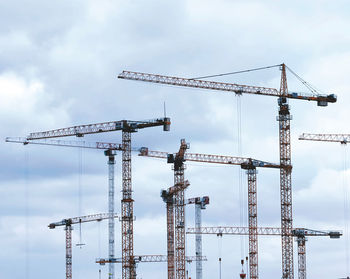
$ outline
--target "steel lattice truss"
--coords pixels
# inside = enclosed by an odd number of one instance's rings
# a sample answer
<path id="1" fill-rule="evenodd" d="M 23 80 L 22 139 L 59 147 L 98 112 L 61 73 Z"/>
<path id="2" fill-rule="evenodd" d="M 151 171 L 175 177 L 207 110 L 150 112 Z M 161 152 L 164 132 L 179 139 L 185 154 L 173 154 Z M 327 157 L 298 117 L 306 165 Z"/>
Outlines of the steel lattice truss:
<path id="1" fill-rule="evenodd" d="M 280 165 L 250 158 L 238 157 L 234 156 L 216 155 L 209 154 L 189 153 L 184 153 L 184 161 L 202 162 L 207 163 L 237 165 L 249 165 L 255 167 L 276 168 L 280 168 Z M 157 158 L 166 159 L 171 153 L 160 151 L 153 151 L 143 146 L 140 150 L 139 156 L 143 156 Z"/>
<path id="2" fill-rule="evenodd" d="M 168 279 L 175 279 L 175 238 L 174 215 L 174 205 L 176 204 L 176 200 L 175 196 L 179 191 L 183 191 L 190 185 L 187 180 L 182 183 L 174 185 L 166 190 L 162 190 L 161 194 L 162 200 L 166 203 L 167 217 L 167 250 L 168 258 L 167 256 L 168 262 Z"/>
<path id="3" fill-rule="evenodd" d="M 168 262 L 168 256 L 162 255 L 140 255 L 142 256 L 135 255 L 133 258 L 134 263 L 145 262 Z M 98 258 L 100 259 L 96 259 L 96 263 L 98 263 L 102 265 L 106 263 L 122 263 L 122 258 L 114 258 L 110 259 Z M 200 261 L 207 261 L 207 260 L 206 256 L 186 256 L 185 258 L 187 262 Z"/>
<path id="4" fill-rule="evenodd" d="M 257 220 L 257 193 L 256 172 L 256 168 L 252 168 L 247 170 L 248 180 L 248 213 L 249 235 L 249 271 L 251 279 L 258 279 L 258 242 L 257 229 L 258 225 Z"/>
<path id="5" fill-rule="evenodd" d="M 349 142 L 350 140 L 350 134 L 317 134 L 303 133 L 300 137 L 299 135 L 299 140 L 321 141 L 332 142 L 339 142 L 345 144 Z"/>
<path id="6" fill-rule="evenodd" d="M 221 226 L 215 227 L 201 227 L 200 232 L 202 234 L 210 234 L 215 235 L 219 234 L 234 235 L 249 235 L 249 227 L 243 227 Z M 331 238 L 338 238 L 343 234 L 339 231 L 325 231 L 315 230 L 304 228 L 295 228 L 291 230 L 290 236 L 301 236 L 328 236 Z M 282 229 L 277 227 L 257 227 L 257 235 L 265 235 L 278 236 L 282 234 Z M 197 234 L 195 226 L 194 228 L 187 228 L 186 234 Z"/>
<path id="7" fill-rule="evenodd" d="M 122 190 L 121 213 L 121 221 L 122 243 L 122 256 L 123 260 L 122 269 L 122 279 L 136 279 L 136 267 L 133 260 L 133 218 L 134 220 L 133 209 L 132 189 L 131 176 L 131 132 L 127 131 L 122 131 L 122 140 L 124 149 L 122 153 Z"/>
<path id="8" fill-rule="evenodd" d="M 271 96 L 279 97 L 280 93 L 277 89 L 264 87 L 244 85 L 220 82 L 211 81 L 196 79 L 192 79 L 152 74 L 128 71 L 124 71 L 118 75 L 118 78 L 139 81 L 155 83 L 178 86 L 185 87 L 206 89 L 223 91 L 232 92 L 238 94 L 253 94 Z M 337 101 L 335 95 L 323 95 L 304 93 L 296 93 L 292 92 L 294 93 L 289 93 L 285 96 L 292 99 L 309 100 L 316 101 L 333 102 Z"/>
<path id="9" fill-rule="evenodd" d="M 72 279 L 72 229 L 71 225 L 67 225 L 65 229 L 66 233 L 66 272 L 66 279 Z"/>
<path id="10" fill-rule="evenodd" d="M 96 221 L 100 221 L 106 219 L 113 218 L 117 218 L 118 216 L 119 215 L 115 213 L 113 214 L 106 213 L 102 213 L 100 214 L 96 214 L 78 217 L 76 217 L 64 219 L 61 221 L 53 223 L 51 223 L 47 226 L 51 229 L 53 229 L 57 226 L 64 226 L 74 224 L 89 222 Z"/>
<path id="11" fill-rule="evenodd" d="M 114 131 L 123 130 L 135 131 L 139 129 L 158 126 L 164 126 L 164 129 L 168 129 L 170 122 L 170 118 L 160 118 L 156 119 L 141 121 L 134 121 L 128 120 L 114 121 L 99 123 L 75 126 L 47 131 L 30 133 L 27 139 L 30 140 L 39 139 L 60 137 L 71 136 L 76 136 L 80 137 L 86 134 L 90 134 L 108 132 Z"/>

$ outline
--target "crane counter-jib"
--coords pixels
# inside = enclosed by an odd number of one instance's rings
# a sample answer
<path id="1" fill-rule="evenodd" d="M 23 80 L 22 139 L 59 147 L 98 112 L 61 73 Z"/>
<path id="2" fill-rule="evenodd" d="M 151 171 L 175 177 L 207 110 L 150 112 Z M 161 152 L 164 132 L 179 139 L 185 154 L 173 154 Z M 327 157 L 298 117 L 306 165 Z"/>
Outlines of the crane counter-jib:
<path id="1" fill-rule="evenodd" d="M 196 79 L 192 79 L 184 78 L 162 75 L 158 75 L 146 73 L 126 71 L 124 71 L 118 75 L 118 78 L 123 79 L 170 85 L 185 87 L 197 88 L 222 91 L 232 92 L 236 94 L 252 94 L 270 96 L 280 97 L 283 95 L 276 88 L 272 88 L 257 86 L 243 85 L 230 83 L 211 81 Z M 317 101 L 318 106 L 327 106 L 328 102 L 332 103 L 336 102 L 337 98 L 335 94 L 321 95 L 317 94 L 293 92 L 288 93 L 282 96 L 291 99 L 305 100 L 312 101 Z"/>

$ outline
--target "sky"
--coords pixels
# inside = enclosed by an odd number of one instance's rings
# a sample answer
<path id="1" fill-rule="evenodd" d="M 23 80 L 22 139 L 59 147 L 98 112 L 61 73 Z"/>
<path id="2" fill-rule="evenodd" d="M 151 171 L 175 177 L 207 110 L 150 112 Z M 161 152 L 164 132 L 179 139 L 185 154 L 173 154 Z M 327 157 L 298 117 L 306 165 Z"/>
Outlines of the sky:
<path id="1" fill-rule="evenodd" d="M 65 278 L 65 245 L 63 228 L 49 230 L 47 224 L 70 217 L 106 212 L 108 183 L 107 160 L 102 151 L 5 143 L 5 137 L 25 136 L 33 132 L 84 124 L 126 119 L 141 120 L 163 117 L 165 102 L 167 115 L 171 118 L 171 131 L 165 132 L 159 127 L 140 130 L 132 135 L 132 144 L 136 147 L 146 146 L 153 150 L 176 152 L 183 137 L 190 145 L 189 152 L 251 157 L 277 163 L 279 158 L 278 144 L 277 99 L 272 97 L 245 95 L 238 97 L 231 93 L 179 88 L 117 79 L 119 72 L 127 70 L 192 78 L 284 63 L 321 92 L 337 94 L 338 102 L 324 108 L 310 102 L 291 100 L 292 177 L 294 226 L 322 230 L 345 230 L 349 188 L 347 184 L 349 153 L 341 144 L 297 141 L 301 133 L 348 133 L 349 108 L 350 34 L 349 1 L 310 0 L 306 1 L 167 0 L 131 1 L 108 0 L 14 1 L 0 0 L 0 150 L 1 154 L 0 167 L 0 278 Z M 140 157 L 133 153 L 132 161 L 135 221 L 135 254 L 166 254 L 166 227 L 165 206 L 160 197 L 160 191 L 173 185 L 173 172 L 164 160 Z M 204 226 L 240 226 L 240 211 L 246 203 L 246 176 L 243 171 L 242 192 L 239 186 L 239 168 L 231 166 L 216 166 L 188 162 L 185 176 L 191 183 L 185 197 L 210 196 L 210 203 L 202 214 Z M 107 266 L 101 267 L 94 263 L 96 257 L 107 257 L 107 222 L 83 224 L 73 230 L 73 277 L 87 279 L 100 278 L 107 278 Z M 336 278 L 350 276 L 346 259 L 346 237 L 336 240 L 310 237 L 307 243 L 307 273 L 309 278 Z M 222 257 L 222 278 L 238 278 L 241 269 L 239 260 L 248 253 L 246 238 L 224 236 L 221 241 L 215 236 L 203 236 L 203 253 L 209 260 L 203 264 L 204 278 L 219 278 L 218 257 Z M 260 169 L 258 173 L 258 222 L 260 226 L 280 226 L 279 175 L 276 170 Z M 259 237 L 259 273 L 261 278 L 281 278 L 281 241 L 279 237 Z M 268 70 L 215 78 L 219 81 L 279 88 L 280 72 L 278 68 Z M 140 263 L 137 268 L 138 278 L 166 278 L 166 263 Z M 85 141 L 121 142 L 120 132 L 84 136 Z M 116 211 L 120 213 L 121 157 L 118 153 L 116 163 Z M 306 88 L 288 71 L 288 86 L 291 91 L 307 92 Z M 188 227 L 194 226 L 194 208 L 189 205 L 186 210 Z M 116 256 L 120 255 L 120 222 L 116 222 Z M 187 255 L 194 255 L 194 236 L 187 237 Z M 189 276 L 195 278 L 195 263 L 188 266 Z M 239 153 L 239 122 L 241 126 L 242 149 Z M 295 277 L 297 277 L 296 242 L 294 248 Z M 116 278 L 121 278 L 121 267 L 116 265 Z M 81 249 L 74 245 L 81 242 L 85 244 Z"/>

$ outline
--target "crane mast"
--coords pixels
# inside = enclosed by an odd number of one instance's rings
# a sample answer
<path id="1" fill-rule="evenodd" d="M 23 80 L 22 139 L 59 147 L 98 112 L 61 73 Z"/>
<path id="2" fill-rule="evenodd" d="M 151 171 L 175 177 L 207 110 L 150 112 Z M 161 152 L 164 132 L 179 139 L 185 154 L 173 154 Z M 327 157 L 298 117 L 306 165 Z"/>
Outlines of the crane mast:
<path id="1" fill-rule="evenodd" d="M 175 259 L 175 240 L 174 217 L 174 205 L 176 202 L 175 196 L 179 191 L 183 191 L 190 185 L 187 180 L 182 184 L 177 184 L 171 187 L 166 190 L 161 190 L 161 196 L 163 200 L 166 204 L 167 218 L 167 249 L 168 279 L 175 279 L 175 268 L 176 264 Z"/>
<path id="2" fill-rule="evenodd" d="M 232 92 L 236 94 L 252 94 L 278 97 L 279 111 L 277 119 L 279 122 L 279 139 L 280 161 L 281 166 L 280 173 L 280 191 L 281 213 L 281 227 L 283 231 L 281 235 L 282 247 L 282 279 L 294 279 L 293 262 L 293 240 L 290 235 L 290 231 L 293 226 L 292 209 L 291 159 L 290 136 L 290 123 L 291 117 L 288 104 L 287 99 L 295 99 L 311 101 L 316 101 L 318 106 L 326 106 L 330 103 L 334 103 L 337 99 L 334 94 L 325 95 L 288 92 L 286 73 L 286 68 L 285 64 L 281 64 L 281 79 L 280 90 L 273 88 L 262 87 L 236 84 L 184 78 L 136 72 L 124 71 L 117 78 L 139 81 L 195 88 Z"/>
<path id="3" fill-rule="evenodd" d="M 185 240 L 186 240 L 185 231 L 185 199 L 184 190 L 179 190 L 175 194 L 175 211 L 174 215 L 175 219 L 175 266 L 176 264 L 175 273 L 175 279 L 186 279 L 186 260 L 185 262 L 186 253 L 185 249 L 186 245 Z M 184 172 L 185 168 L 184 161 L 184 157 L 185 153 L 189 146 L 184 139 L 182 139 L 179 151 L 174 158 L 168 158 L 168 163 L 174 163 L 173 167 L 174 171 L 174 185 L 182 189 L 184 189 L 185 182 L 184 179 Z"/>
<path id="4" fill-rule="evenodd" d="M 195 246 L 196 256 L 201 257 L 202 255 L 202 236 L 203 235 L 199 234 L 202 223 L 201 211 L 205 209 L 206 209 L 206 205 L 209 204 L 209 198 L 210 197 L 207 196 L 203 197 L 199 197 L 187 199 L 186 204 L 195 204 L 195 227 L 198 233 L 195 237 Z M 197 260 L 196 265 L 196 279 L 202 279 L 202 262 Z"/>

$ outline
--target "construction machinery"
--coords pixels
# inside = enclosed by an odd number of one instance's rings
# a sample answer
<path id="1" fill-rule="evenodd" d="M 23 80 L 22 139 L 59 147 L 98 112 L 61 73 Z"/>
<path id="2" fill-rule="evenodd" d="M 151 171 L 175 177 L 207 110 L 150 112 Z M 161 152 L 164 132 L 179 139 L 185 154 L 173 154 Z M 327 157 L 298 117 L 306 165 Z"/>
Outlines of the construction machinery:
<path id="1" fill-rule="evenodd" d="M 73 141 L 69 141 L 50 139 L 28 140 L 25 138 L 13 138 L 7 137 L 5 141 L 7 142 L 20 143 L 26 145 L 30 144 L 41 145 L 57 146 L 64 147 L 73 147 L 104 150 L 104 154 L 108 157 L 108 179 L 109 183 L 108 192 L 108 211 L 111 217 L 114 213 L 115 181 L 115 175 L 114 175 L 116 151 L 124 151 L 122 144 L 117 143 L 97 142 Z M 108 224 L 108 252 L 109 258 L 115 258 L 115 227 L 114 218 L 110 217 Z M 112 278 L 114 273 L 114 264 L 110 263 L 109 266 L 109 278 Z M 140 151 L 140 148 L 131 148 L 132 151 Z"/>
<path id="2" fill-rule="evenodd" d="M 318 94 L 311 86 L 306 86 L 312 90 L 312 94 L 304 93 L 288 92 L 286 72 L 287 67 L 284 63 L 279 65 L 281 72 L 281 76 L 280 89 L 271 88 L 256 86 L 242 85 L 229 83 L 209 81 L 201 79 L 192 79 L 145 73 L 125 71 L 118 75 L 118 78 L 123 79 L 177 86 L 184 87 L 205 89 L 229 92 L 236 94 L 251 94 L 277 97 L 278 101 L 279 111 L 277 119 L 279 123 L 279 135 L 280 167 L 280 186 L 281 208 L 281 224 L 282 232 L 281 236 L 282 244 L 282 279 L 294 279 L 293 256 L 293 240 L 291 235 L 291 231 L 293 227 L 292 208 L 292 191 L 291 174 L 292 170 L 291 159 L 290 123 L 291 117 L 288 99 L 293 99 L 317 102 L 317 106 L 326 106 L 330 103 L 336 102 L 337 98 L 334 94 L 324 95 Z M 300 79 L 305 86 L 309 84 L 303 80 L 288 68 L 294 74 Z"/>
<path id="3" fill-rule="evenodd" d="M 134 258 L 135 263 L 144 262 L 168 262 L 168 256 L 162 255 L 135 255 Z M 98 258 L 100 259 L 96 259 L 96 263 L 103 265 L 103 264 L 112 262 L 115 263 L 122 263 L 122 258 L 114 258 L 110 259 Z M 199 257 L 197 256 L 186 256 L 186 258 L 185 258 L 187 262 L 198 261 L 207 261 L 207 258 L 204 256 Z"/>
<path id="4" fill-rule="evenodd" d="M 303 133 L 303 134 L 299 136 L 299 140 L 319 141 L 332 142 L 338 142 L 342 144 L 347 144 L 350 140 L 350 134 L 317 134 Z"/>
<path id="5" fill-rule="evenodd" d="M 209 203 L 209 196 L 205 196 L 203 197 L 190 198 L 186 200 L 186 204 L 194 204 L 195 206 L 195 227 L 199 233 L 202 225 L 202 222 L 201 211 L 204 210 Z M 196 234 L 195 239 L 195 248 L 196 256 L 202 257 L 202 235 L 200 234 Z M 196 279 L 202 279 L 202 262 L 197 260 L 196 265 Z"/>
<path id="6" fill-rule="evenodd" d="M 133 208 L 132 188 L 131 171 L 131 134 L 141 129 L 158 126 L 163 126 L 164 131 L 170 131 L 170 118 L 165 117 L 151 120 L 137 121 L 123 120 L 75 126 L 47 131 L 30 133 L 26 140 L 34 140 L 61 137 L 72 136 L 82 137 L 87 134 L 92 134 L 116 131 L 122 131 L 122 189 L 121 212 L 122 253 L 123 262 L 122 267 L 122 279 L 136 279 L 136 272 L 133 257 L 134 252 L 133 237 L 133 223 L 134 219 Z M 114 268 L 111 264 L 110 269 L 111 269 L 109 279 L 114 279 Z"/>
<path id="7" fill-rule="evenodd" d="M 339 231 L 326 231 L 314 230 L 303 228 L 295 228 L 291 230 L 291 237 L 295 237 L 297 242 L 298 248 L 298 279 L 306 279 L 306 246 L 305 248 L 306 237 L 311 236 L 328 236 L 332 239 L 338 239 L 343 234 Z M 200 230 L 200 234 L 221 235 L 249 235 L 250 231 L 250 227 L 202 227 Z M 273 236 L 280 235 L 284 232 L 281 228 L 267 227 L 257 227 L 257 235 L 266 235 Z M 198 234 L 198 230 L 195 226 L 195 228 L 188 228 L 186 234 Z"/>
<path id="8" fill-rule="evenodd" d="M 350 141 L 350 134 L 319 134 L 303 133 L 303 134 L 299 136 L 299 140 L 317 141 L 328 142 L 337 142 L 344 146 Z M 345 243 L 346 265 L 346 273 L 349 274 L 349 257 L 350 259 L 349 252 L 349 219 L 347 215 L 348 210 L 349 212 L 348 196 L 346 191 L 345 190 L 344 197 L 344 218 L 345 232 L 344 230 L 345 238 Z M 345 174 L 347 170 L 346 167 L 346 152 L 344 155 L 344 172 Z M 345 180 L 344 178 L 343 185 L 344 189 L 345 189 L 347 185 L 345 185 Z"/>
<path id="9" fill-rule="evenodd" d="M 249 270 L 251 279 L 258 279 L 258 241 L 256 227 L 257 229 L 257 196 L 256 169 L 257 167 L 270 168 L 280 168 L 280 165 L 257 160 L 250 158 L 217 155 L 190 153 L 183 152 L 189 147 L 184 140 L 181 140 L 181 144 L 179 152 L 175 154 L 165 152 L 148 150 L 147 148 L 142 148 L 139 155 L 142 156 L 167 159 L 168 163 L 174 163 L 174 170 L 181 174 L 183 177 L 184 168 L 184 161 L 189 161 L 209 163 L 235 165 L 239 165 L 243 169 L 247 170 L 248 184 L 248 221 L 250 230 L 249 239 Z M 181 219 L 177 220 L 175 215 L 176 222 L 184 222 L 184 217 L 181 216 Z M 181 196 L 183 196 L 183 189 L 181 192 Z M 181 277 L 179 278 L 183 279 L 186 277 Z M 183 201 L 181 200 L 181 205 Z"/>
<path id="10" fill-rule="evenodd" d="M 73 231 L 72 225 L 75 224 L 79 224 L 89 222 L 97 221 L 101 221 L 105 219 L 116 218 L 119 216 L 116 214 L 105 213 L 103 214 L 97 214 L 84 216 L 65 219 L 61 221 L 53 223 L 51 223 L 47 226 L 51 229 L 54 229 L 59 226 L 65 226 L 66 236 L 66 279 L 71 279 L 72 277 L 72 229 Z"/>
<path id="11" fill-rule="evenodd" d="M 183 225 L 184 219 L 179 219 L 183 216 L 179 215 L 175 215 L 178 219 L 175 218 L 175 223 L 174 220 L 174 209 L 177 205 L 177 200 L 175 197 L 179 191 L 183 191 L 190 185 L 187 180 L 170 187 L 166 190 L 161 190 L 161 196 L 163 200 L 166 204 L 167 218 L 167 260 L 168 279 L 172 279 L 176 278 L 175 276 L 175 272 L 177 264 L 175 260 L 175 255 L 176 247 L 179 251 L 179 247 L 174 245 L 180 245 L 175 240 L 175 229 L 182 228 L 181 221 Z M 176 260 L 178 259 L 176 256 Z"/>

